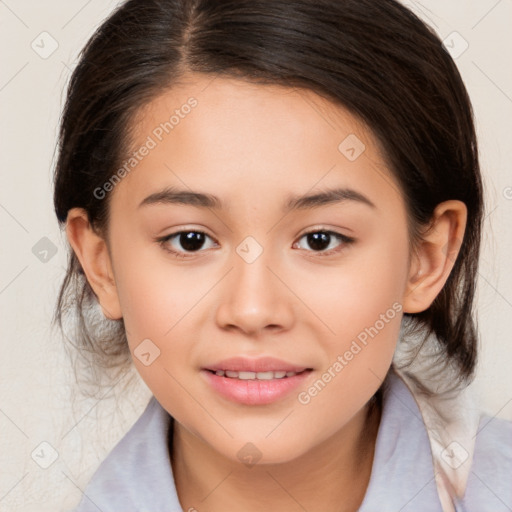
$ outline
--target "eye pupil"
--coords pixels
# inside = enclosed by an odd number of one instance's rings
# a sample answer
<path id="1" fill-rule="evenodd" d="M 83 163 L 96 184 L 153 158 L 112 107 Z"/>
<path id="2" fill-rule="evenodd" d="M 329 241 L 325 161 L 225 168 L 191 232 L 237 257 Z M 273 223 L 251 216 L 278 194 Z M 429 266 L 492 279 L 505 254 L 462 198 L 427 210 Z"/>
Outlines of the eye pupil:
<path id="1" fill-rule="evenodd" d="M 308 244 L 312 249 L 321 251 L 328 247 L 330 242 L 330 234 L 323 232 L 317 232 L 315 233 L 311 233 L 307 235 L 308 239 Z"/>
<path id="2" fill-rule="evenodd" d="M 180 235 L 180 243 L 183 248 L 188 251 L 194 251 L 199 250 L 203 246 L 205 241 L 205 237 L 204 233 L 196 232 L 187 232 Z"/>

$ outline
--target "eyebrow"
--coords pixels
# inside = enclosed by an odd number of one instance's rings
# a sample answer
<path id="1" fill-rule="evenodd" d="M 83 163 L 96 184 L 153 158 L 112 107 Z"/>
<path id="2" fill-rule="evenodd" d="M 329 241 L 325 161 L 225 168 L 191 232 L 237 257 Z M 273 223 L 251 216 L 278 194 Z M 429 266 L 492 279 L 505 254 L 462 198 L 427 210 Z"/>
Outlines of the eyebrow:
<path id="1" fill-rule="evenodd" d="M 355 190 L 348 188 L 336 188 L 308 195 L 292 196 L 285 202 L 284 211 L 312 209 L 331 204 L 349 201 L 358 202 L 366 205 L 376 210 L 376 206 L 371 200 L 361 193 Z M 139 208 L 143 206 L 158 204 L 180 204 L 206 208 L 222 209 L 222 201 L 217 197 L 210 194 L 188 190 L 182 190 L 172 187 L 167 187 L 162 190 L 149 195 L 139 204 Z"/>

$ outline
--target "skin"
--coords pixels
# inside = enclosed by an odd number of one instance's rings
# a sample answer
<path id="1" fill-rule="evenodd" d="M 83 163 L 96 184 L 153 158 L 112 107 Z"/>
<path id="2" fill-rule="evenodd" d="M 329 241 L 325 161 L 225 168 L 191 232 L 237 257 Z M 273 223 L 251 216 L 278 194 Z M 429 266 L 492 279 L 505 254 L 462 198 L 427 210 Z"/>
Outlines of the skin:
<path id="1" fill-rule="evenodd" d="M 134 130 L 134 148 L 140 147 L 156 127 L 192 96 L 199 102 L 111 192 L 109 243 L 91 228 L 83 209 L 70 209 L 65 231 L 107 318 L 124 318 L 131 353 L 148 337 L 161 353 L 148 367 L 133 357 L 138 372 L 164 408 L 176 419 L 171 460 L 179 498 L 184 510 L 215 511 L 231 509 L 296 511 L 300 510 L 355 511 L 362 502 L 370 476 L 379 415 L 368 420 L 366 404 L 379 387 L 391 364 L 403 312 L 419 312 L 428 308 L 449 277 L 466 224 L 466 206 L 459 201 L 447 201 L 437 206 L 430 229 L 415 252 L 409 252 L 406 208 L 401 192 L 371 131 L 347 111 L 312 92 L 271 85 L 258 85 L 230 78 L 189 75 L 180 84 L 162 94 L 141 111 Z M 216 394 L 201 377 L 199 369 L 225 357 L 269 355 L 314 369 L 300 390 L 307 390 L 350 346 L 357 335 L 398 302 L 402 310 L 307 404 L 300 403 L 295 392 L 273 404 L 256 406 L 235 404 Z M 283 206 L 290 196 L 308 194 L 336 187 L 349 187 L 369 197 L 375 208 L 352 200 L 284 214 Z M 146 196 L 167 186 L 215 194 L 224 206 L 218 209 L 179 204 L 138 205 Z M 182 259 L 167 252 L 156 239 L 179 231 L 200 229 L 210 236 L 203 248 Z M 355 239 L 350 245 L 331 237 L 331 255 L 315 250 L 303 234 L 329 229 Z M 337 147 L 349 134 L 355 134 L 366 150 L 352 162 Z M 248 235 L 254 238 L 264 251 L 250 264 L 235 251 Z M 248 441 L 257 447 L 262 457 L 252 468 L 244 465 L 237 454 Z M 166 245 L 185 253 L 177 237 Z"/>

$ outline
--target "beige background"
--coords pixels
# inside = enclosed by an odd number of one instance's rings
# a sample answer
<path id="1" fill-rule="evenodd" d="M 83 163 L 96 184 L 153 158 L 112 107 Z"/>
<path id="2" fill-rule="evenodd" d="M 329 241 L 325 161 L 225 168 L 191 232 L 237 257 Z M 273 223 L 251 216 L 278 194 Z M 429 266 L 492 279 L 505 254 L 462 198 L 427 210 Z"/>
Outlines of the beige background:
<path id="1" fill-rule="evenodd" d="M 0 509 L 7 511 L 53 511 L 70 509 L 79 499 L 83 488 L 102 459 L 141 413 L 150 395 L 139 379 L 131 389 L 107 388 L 101 400 L 79 397 L 58 333 L 50 331 L 50 320 L 65 265 L 64 237 L 59 231 L 52 207 L 52 166 L 59 114 L 64 96 L 63 92 L 79 51 L 93 31 L 117 2 L 96 0 L 40 1 L 0 0 L 0 40 L 2 51 L 2 65 L 0 73 L 1 137 L 3 148 L 1 154 L 0 222 L 2 241 L 0 272 L 1 349 L 0 446 L 2 457 L 0 465 Z M 490 414 L 512 419 L 512 342 L 510 334 L 512 323 L 512 277 L 510 271 L 512 240 L 511 222 L 512 218 L 512 143 L 511 139 L 512 97 L 511 37 L 512 2 L 508 0 L 449 1 L 441 0 L 406 1 L 407 4 L 434 27 L 458 53 L 468 46 L 456 59 L 473 101 L 476 115 L 487 201 L 484 248 L 479 277 L 478 308 L 482 341 L 480 362 L 475 388 L 480 398 L 482 408 Z M 54 247 L 41 262 L 41 246 Z M 52 45 L 59 45 L 51 55 L 43 54 L 52 50 Z"/>

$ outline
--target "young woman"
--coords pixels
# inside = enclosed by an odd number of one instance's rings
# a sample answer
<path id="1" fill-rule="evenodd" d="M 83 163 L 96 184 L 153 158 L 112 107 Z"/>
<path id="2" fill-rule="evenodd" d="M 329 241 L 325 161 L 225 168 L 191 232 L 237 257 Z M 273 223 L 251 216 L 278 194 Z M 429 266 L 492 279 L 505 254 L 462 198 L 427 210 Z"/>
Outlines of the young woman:
<path id="1" fill-rule="evenodd" d="M 83 350 L 96 351 L 105 365 L 133 363 L 154 396 L 142 416 L 107 457 L 87 487 L 76 511 L 333 511 L 340 512 L 512 510 L 512 425 L 507 421 L 467 415 L 464 391 L 474 375 L 477 345 L 473 306 L 483 213 L 481 178 L 470 102 L 456 66 L 436 35 L 406 8 L 392 0 L 147 0 L 130 0 L 119 6 L 88 41 L 71 79 L 62 122 L 55 180 L 55 210 L 71 244 L 69 266 L 55 314 L 60 323 L 69 307 L 78 320 L 77 338 Z"/>

